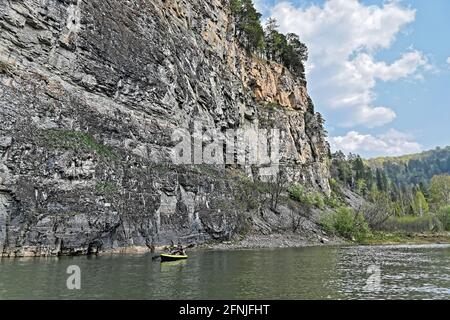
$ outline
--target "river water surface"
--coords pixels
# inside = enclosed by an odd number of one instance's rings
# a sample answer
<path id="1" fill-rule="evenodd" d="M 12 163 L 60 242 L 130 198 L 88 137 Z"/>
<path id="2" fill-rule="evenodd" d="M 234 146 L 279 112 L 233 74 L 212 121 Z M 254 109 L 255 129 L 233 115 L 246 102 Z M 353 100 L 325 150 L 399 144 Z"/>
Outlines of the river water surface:
<path id="1" fill-rule="evenodd" d="M 220 299 L 450 299 L 450 245 L 425 245 L 423 246 L 317 247 L 294 249 L 226 251 L 193 251 L 185 262 L 161 263 L 152 261 L 152 255 L 117 255 L 93 257 L 78 257 L 23 259 L 0 259 L 0 299 Z M 67 268 L 72 265 L 80 266 L 81 274 L 81 290 L 68 290 L 66 283 L 68 277 Z"/>

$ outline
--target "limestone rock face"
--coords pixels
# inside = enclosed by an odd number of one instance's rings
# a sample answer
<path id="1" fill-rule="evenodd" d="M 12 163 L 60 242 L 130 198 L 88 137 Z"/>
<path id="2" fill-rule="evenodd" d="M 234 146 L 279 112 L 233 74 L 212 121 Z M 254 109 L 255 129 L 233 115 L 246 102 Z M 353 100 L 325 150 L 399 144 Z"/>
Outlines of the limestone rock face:
<path id="1" fill-rule="evenodd" d="M 177 144 L 172 138 L 173 131 L 182 128 L 191 129 L 194 121 L 202 121 L 204 128 L 223 132 L 227 130 L 252 127 L 274 127 L 282 130 L 281 163 L 288 165 L 290 180 L 304 183 L 329 194 L 327 158 L 329 152 L 320 116 L 314 112 L 304 81 L 295 78 L 283 66 L 248 56 L 239 47 L 234 36 L 234 26 L 226 1 L 214 0 L 101 0 L 0 0 L 0 256 L 83 254 L 132 247 L 152 247 L 176 242 L 199 243 L 213 239 L 227 240 L 252 228 L 253 214 L 260 214 L 242 200 L 242 183 L 235 178 L 235 171 L 244 172 L 246 168 L 217 167 L 213 170 L 204 166 L 174 166 L 171 162 L 172 149 Z M 251 179 L 258 179 L 253 170 L 246 170 Z"/>

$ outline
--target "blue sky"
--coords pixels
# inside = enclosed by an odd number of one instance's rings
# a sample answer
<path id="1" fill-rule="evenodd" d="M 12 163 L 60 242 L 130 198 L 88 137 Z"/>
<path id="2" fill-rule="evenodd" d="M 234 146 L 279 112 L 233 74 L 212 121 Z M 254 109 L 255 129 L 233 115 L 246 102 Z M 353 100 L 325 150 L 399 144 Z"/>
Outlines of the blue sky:
<path id="1" fill-rule="evenodd" d="M 450 18 L 450 0 L 420 0 L 386 1 L 374 0 L 294 0 L 288 1 L 258 0 L 254 2 L 265 18 L 271 16 L 277 18 L 281 32 L 297 32 L 310 48 L 310 60 L 308 64 L 309 90 L 318 110 L 325 115 L 332 148 L 357 153 L 367 157 L 405 154 L 450 145 Z"/>

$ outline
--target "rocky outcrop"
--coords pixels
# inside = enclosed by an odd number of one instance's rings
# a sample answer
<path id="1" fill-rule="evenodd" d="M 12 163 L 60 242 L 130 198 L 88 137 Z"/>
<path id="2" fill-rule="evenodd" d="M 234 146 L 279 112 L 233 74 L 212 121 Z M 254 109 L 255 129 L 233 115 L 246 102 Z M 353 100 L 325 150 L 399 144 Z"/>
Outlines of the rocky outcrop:
<path id="1" fill-rule="evenodd" d="M 88 1 L 76 0 L 0 0 L 0 254 L 4 256 L 84 254 L 136 246 L 152 247 L 176 241 L 200 243 L 211 240 L 227 240 L 253 229 L 255 215 L 261 217 L 261 205 L 250 202 L 253 190 L 246 182 L 258 180 L 258 169 L 235 166 L 176 166 L 170 162 L 175 142 L 172 138 L 173 131 L 180 128 L 191 129 L 194 121 L 201 121 L 205 128 L 223 132 L 230 129 L 261 127 L 282 129 L 281 161 L 293 182 L 301 182 L 329 194 L 327 159 L 328 151 L 320 116 L 314 112 L 304 81 L 295 78 L 282 66 L 250 57 L 240 50 L 234 38 L 233 20 L 228 12 L 226 1 L 186 0 L 123 1 L 119 0 Z"/>

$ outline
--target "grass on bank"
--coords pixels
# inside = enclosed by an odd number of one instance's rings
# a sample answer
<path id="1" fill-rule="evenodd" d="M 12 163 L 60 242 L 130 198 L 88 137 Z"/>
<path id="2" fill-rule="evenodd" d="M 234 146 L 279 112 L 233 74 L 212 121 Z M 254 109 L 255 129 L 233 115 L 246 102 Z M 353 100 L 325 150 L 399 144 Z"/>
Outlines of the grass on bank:
<path id="1" fill-rule="evenodd" d="M 321 218 L 319 222 L 326 232 L 357 243 L 370 245 L 375 244 L 415 244 L 438 243 L 450 243 L 450 233 L 448 228 L 450 219 L 450 207 L 436 215 L 431 214 L 422 216 L 413 216 L 391 217 L 377 230 L 372 230 L 369 226 L 362 212 L 358 212 L 346 207 L 341 207 L 330 213 L 324 214 Z"/>

